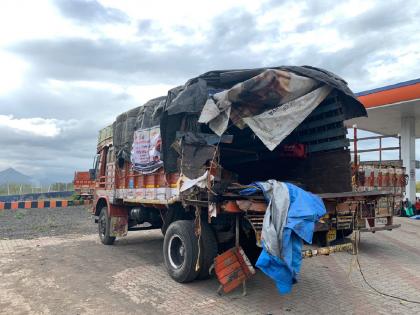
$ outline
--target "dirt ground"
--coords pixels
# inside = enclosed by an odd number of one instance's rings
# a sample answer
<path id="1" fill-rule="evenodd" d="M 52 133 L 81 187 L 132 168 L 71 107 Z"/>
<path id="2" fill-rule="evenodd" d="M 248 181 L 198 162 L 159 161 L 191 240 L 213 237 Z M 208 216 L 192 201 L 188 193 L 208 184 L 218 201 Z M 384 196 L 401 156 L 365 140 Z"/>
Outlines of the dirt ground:
<path id="1" fill-rule="evenodd" d="M 70 207 L 68 208 L 55 208 L 33 209 L 18 209 L 14 211 L 10 210 L 0 211 L 0 238 L 5 239 L 30 239 L 48 236 L 58 236 L 68 234 L 74 234 L 81 235 L 92 234 L 96 232 L 96 226 L 92 223 L 90 213 L 83 207 Z"/>
<path id="2" fill-rule="evenodd" d="M 300 278 L 290 295 L 280 297 L 271 281 L 260 272 L 248 282 L 248 295 L 244 297 L 239 290 L 220 297 L 216 293 L 218 282 L 214 279 L 184 284 L 175 283 L 167 274 L 163 265 L 162 249 L 163 237 L 158 230 L 133 232 L 126 238 L 117 240 L 113 246 L 105 246 L 99 243 L 95 225 L 84 207 L 19 210 L 5 210 L 0 213 L 0 314 L 254 314 L 420 314 L 420 305 L 379 295 L 367 287 L 355 265 L 353 256 L 347 253 L 340 253 L 326 257 L 317 257 L 304 260 Z M 366 279 L 379 290 L 408 299 L 420 300 L 420 221 L 403 218 L 395 218 L 403 227 L 394 231 L 362 235 L 360 260 Z"/>

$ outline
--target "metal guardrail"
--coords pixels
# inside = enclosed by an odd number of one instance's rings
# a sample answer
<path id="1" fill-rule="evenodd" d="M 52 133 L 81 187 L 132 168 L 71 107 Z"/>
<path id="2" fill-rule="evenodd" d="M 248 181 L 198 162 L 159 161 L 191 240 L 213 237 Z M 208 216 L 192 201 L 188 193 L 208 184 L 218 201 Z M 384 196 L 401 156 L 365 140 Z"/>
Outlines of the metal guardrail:
<path id="1" fill-rule="evenodd" d="M 41 199 L 58 198 L 63 198 L 72 196 L 74 193 L 74 191 L 62 191 L 58 192 L 54 192 L 36 193 L 23 194 L 11 195 L 6 195 L 0 196 L 0 202 L 24 201 L 29 201 Z"/>
<path id="2" fill-rule="evenodd" d="M 7 210 L 29 209 L 58 208 L 62 207 L 83 206 L 87 206 L 92 204 L 92 200 L 60 200 L 53 199 L 49 200 L 45 200 L 25 201 L 20 201 L 4 202 L 0 201 L 0 211 Z"/>
<path id="3" fill-rule="evenodd" d="M 354 154 L 354 161 L 357 165 L 359 163 L 357 155 L 361 153 L 375 152 L 379 152 L 379 163 L 382 164 L 382 151 L 394 151 L 398 150 L 399 154 L 399 160 L 401 160 L 401 136 L 397 135 L 382 135 L 362 137 L 358 137 L 357 133 L 358 129 L 355 124 L 353 127 L 353 139 L 349 139 L 350 142 L 353 142 L 353 146 L 354 150 L 349 153 Z M 378 146 L 370 149 L 361 149 L 363 150 L 358 149 L 358 142 L 367 140 L 378 140 Z M 389 138 L 398 139 L 398 146 L 390 146 L 384 147 L 382 141 L 383 139 L 387 139 Z"/>

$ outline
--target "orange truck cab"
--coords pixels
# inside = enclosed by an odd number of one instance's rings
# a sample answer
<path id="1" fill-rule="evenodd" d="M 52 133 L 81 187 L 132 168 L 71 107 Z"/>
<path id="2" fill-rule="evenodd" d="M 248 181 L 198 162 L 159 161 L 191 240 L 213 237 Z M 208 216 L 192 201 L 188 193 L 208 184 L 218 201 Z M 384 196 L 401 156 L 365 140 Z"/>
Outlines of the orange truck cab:
<path id="1" fill-rule="evenodd" d="M 76 171 L 75 173 L 73 182 L 74 186 L 75 194 L 81 198 L 82 199 L 92 199 L 94 194 L 95 188 L 95 182 L 91 172 L 87 171 Z"/>

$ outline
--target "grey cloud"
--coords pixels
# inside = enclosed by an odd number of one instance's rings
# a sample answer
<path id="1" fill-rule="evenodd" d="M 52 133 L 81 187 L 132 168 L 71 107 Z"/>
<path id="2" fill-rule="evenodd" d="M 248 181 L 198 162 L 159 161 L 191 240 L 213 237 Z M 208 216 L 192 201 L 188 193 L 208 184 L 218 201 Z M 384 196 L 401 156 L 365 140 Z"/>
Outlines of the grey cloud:
<path id="1" fill-rule="evenodd" d="M 388 37 L 380 38 L 388 32 L 402 32 L 401 26 L 402 27 L 416 23 L 420 26 L 418 19 L 420 12 L 420 8 L 417 1 L 404 1 L 404 4 L 399 1 L 381 1 L 380 5 L 374 7 L 353 18 L 345 18 L 338 23 L 338 31 L 342 34 L 347 34 L 351 36 L 363 36 L 368 33 L 374 33 L 379 35 L 378 41 L 384 40 L 384 41 L 389 42 Z"/>
<path id="2" fill-rule="evenodd" d="M 94 40 L 79 38 L 70 38 L 54 40 L 36 40 L 19 43 L 10 49 L 31 61 L 36 76 L 64 80 L 102 80 L 122 84 L 148 84 L 161 83 L 177 85 L 190 77 L 215 68 L 257 67 L 262 65 L 295 64 L 310 64 L 323 67 L 336 72 L 350 81 L 355 81 L 367 76 L 367 67 L 373 59 L 380 58 L 385 62 L 391 62 L 392 56 L 388 53 L 395 47 L 399 47 L 409 38 L 410 30 L 403 37 L 400 30 L 405 27 L 412 28 L 413 23 L 410 3 L 397 5 L 394 1 L 369 11 L 353 18 L 343 17 L 327 27 L 337 29 L 342 37 L 353 43 L 352 47 L 346 48 L 332 54 L 320 52 L 317 46 L 307 46 L 298 50 L 293 47 L 284 46 L 280 49 L 273 50 L 269 48 L 261 52 L 255 52 L 250 48 L 254 43 L 280 41 L 286 34 L 278 34 L 277 25 L 269 25 L 263 29 L 258 28 L 256 15 L 241 9 L 232 9 L 217 16 L 212 20 L 210 30 L 206 35 L 207 39 L 205 43 L 199 44 L 192 42 L 182 46 L 171 43 L 156 22 L 151 20 L 138 21 L 139 29 L 149 36 L 139 38 L 137 42 L 121 42 L 105 38 Z M 308 15 L 313 13 L 319 15 L 334 7 L 334 2 L 319 3 L 309 2 L 303 12 Z M 312 24 L 301 25 L 299 29 L 315 29 L 320 27 L 314 18 Z M 182 26 L 182 34 L 191 34 L 193 30 Z M 385 14 L 391 11 L 397 12 L 398 18 Z M 157 52 L 152 48 L 156 44 L 164 48 Z M 371 29 L 379 31 L 372 32 L 366 31 Z"/>
<path id="3" fill-rule="evenodd" d="M 212 22 L 212 30 L 209 36 L 209 42 L 213 44 L 213 49 L 224 51 L 235 50 L 243 48 L 256 40 L 260 36 L 264 36 L 263 32 L 259 32 L 256 27 L 256 17 L 249 12 L 235 9 L 232 9 L 216 17 Z"/>
<path id="4" fill-rule="evenodd" d="M 138 21 L 139 37 L 137 42 L 122 42 L 105 38 L 94 40 L 79 38 L 69 38 L 54 40 L 36 40 L 23 42 L 11 47 L 11 51 L 19 54 L 32 62 L 39 77 L 45 77 L 63 80 L 96 80 L 100 78 L 109 81 L 123 83 L 161 83 L 178 84 L 189 77 L 213 68 L 261 66 L 264 62 L 263 58 L 249 50 L 249 44 L 260 42 L 268 38 L 275 38 L 275 26 L 263 29 L 257 29 L 256 16 L 245 10 L 237 8 L 223 13 L 212 20 L 206 42 L 198 45 L 192 41 L 186 45 L 180 46 L 170 42 L 171 41 L 155 21 L 146 19 Z M 191 35 L 196 31 L 183 25 L 179 25 L 174 28 L 186 37 Z M 157 53 L 152 47 L 157 44 L 164 48 Z"/>
<path id="5" fill-rule="evenodd" d="M 79 120 L 88 117 L 93 117 L 99 121 L 104 121 L 110 118 L 117 112 L 122 111 L 135 105 L 132 97 L 123 93 L 115 93 L 105 88 L 104 89 L 75 86 L 73 87 L 69 86 L 55 90 L 39 78 L 31 76 L 24 83 L 20 89 L 6 95 L 0 96 L 0 102 L 1 114 L 11 114 L 18 118 L 38 117 L 47 118 L 52 118 L 65 120 L 74 119 Z"/>
<path id="6" fill-rule="evenodd" d="M 303 49 L 295 54 L 295 59 L 297 63 L 307 63 L 311 62 L 312 65 L 328 69 L 342 76 L 348 82 L 350 78 L 361 78 L 367 75 L 365 66 L 373 56 L 378 46 L 375 42 L 370 41 L 370 38 L 356 40 L 352 47 L 336 52 L 319 52 L 319 48 L 315 46 L 310 46 Z"/>
<path id="7" fill-rule="evenodd" d="M 145 20 L 140 20 L 138 23 L 138 31 L 140 35 L 152 31 L 155 24 L 153 21 L 154 20 L 147 19 L 143 19 Z"/>
<path id="8" fill-rule="evenodd" d="M 340 4 L 340 2 L 335 0 L 324 0 L 322 1 L 308 1 L 304 2 L 304 8 L 303 13 L 309 16 L 315 17 L 323 14 L 334 9 L 336 6 Z"/>
<path id="9" fill-rule="evenodd" d="M 335 0 L 309 1 L 303 1 L 287 0 L 285 1 L 271 0 L 264 3 L 261 8 L 263 12 L 267 13 L 274 9 L 278 9 L 280 7 L 284 7 L 288 4 L 301 5 L 301 15 L 307 18 L 308 22 L 303 22 L 297 25 L 295 32 L 304 32 L 311 31 L 319 27 L 318 20 L 321 16 L 330 11 L 340 4 L 340 2 Z M 288 13 L 285 9 L 281 14 L 287 15 Z M 279 16 L 279 20 L 281 20 L 281 16 Z"/>
<path id="10" fill-rule="evenodd" d="M 128 16 L 123 12 L 115 8 L 105 7 L 95 0 L 54 0 L 55 4 L 63 16 L 77 21 L 81 23 L 87 24 L 92 23 L 127 23 L 129 20 Z"/>
<path id="11" fill-rule="evenodd" d="M 103 80 L 123 84 L 135 84 L 166 83 L 176 85 L 190 77 L 215 68 L 257 67 L 263 65 L 264 61 L 260 54 L 255 53 L 250 50 L 250 45 L 275 36 L 275 30 L 271 28 L 258 30 L 256 22 L 256 17 L 246 11 L 239 9 L 226 12 L 213 20 L 205 43 L 198 45 L 193 42 L 182 46 L 171 43 L 162 33 L 161 29 L 149 20 L 140 21 L 140 27 L 151 36 L 146 39 L 141 38 L 136 42 L 121 42 L 110 39 L 91 40 L 82 38 L 69 38 L 54 40 L 35 40 L 23 42 L 9 48 L 13 52 L 19 54 L 32 63 L 34 71 L 38 77 L 52 78 L 62 80 Z M 152 49 L 154 44 L 158 44 L 164 48 L 158 52 Z M 183 34 L 191 34 L 192 30 L 182 26 Z"/>
<path id="12" fill-rule="evenodd" d="M 167 78 L 185 76 L 200 59 L 194 54 L 193 47 L 173 47 L 167 46 L 167 50 L 163 52 L 154 52 L 150 50 L 152 42 L 142 41 L 135 43 L 121 43 L 117 41 L 108 39 L 92 40 L 77 38 L 52 40 L 37 40 L 21 43 L 12 49 L 31 61 L 40 77 L 54 78 L 61 80 L 104 80 L 119 83 L 133 83 L 138 82 L 151 83 L 151 79 L 158 77 Z"/>
<path id="13" fill-rule="evenodd" d="M 47 86 L 39 85 L 30 80 L 22 87 L 23 92 L 0 97 L 1 114 L 12 114 L 16 118 L 30 118 L 35 117 L 59 119 L 58 126 L 63 130 L 57 137 L 47 137 L 39 136 L 26 132 L 20 132 L 0 126 L 0 145 L 2 152 L 0 164 L 10 165 L 19 167 L 28 172 L 41 168 L 42 172 L 35 172 L 35 176 L 39 179 L 47 175 L 55 180 L 71 180 L 75 169 L 85 169 L 91 166 L 92 158 L 95 154 L 98 131 L 108 124 L 113 122 L 116 114 L 138 105 L 132 98 L 123 97 L 119 94 L 115 94 L 105 89 L 97 89 L 77 87 L 54 91 L 50 91 Z M 62 127 L 60 120 L 73 122 Z"/>
<path id="14" fill-rule="evenodd" d="M 76 168 L 80 168 L 85 169 L 90 167 L 92 159 L 95 154 L 97 130 L 99 129 L 99 124 L 94 121 L 85 121 L 80 123 L 74 128 L 63 131 L 59 136 L 53 138 L 37 136 L 29 133 L 19 133 L 7 128 L 0 127 L 0 132 L 2 136 L 0 140 L 0 144 L 2 148 L 2 160 L 6 160 L 12 165 L 21 165 L 25 166 L 26 170 L 37 178 L 51 177 L 50 179 L 54 181 L 65 180 L 70 181 L 73 173 Z M 41 169 L 41 171 L 36 170 Z"/>
<path id="15" fill-rule="evenodd" d="M 387 41 L 377 39 L 377 35 L 372 33 L 367 33 L 357 38 L 353 38 L 353 45 L 349 48 L 344 49 L 338 52 L 328 53 L 323 53 L 315 54 L 311 59 L 315 65 L 329 69 L 344 77 L 351 85 L 359 91 L 365 89 L 368 82 L 369 74 L 369 69 L 373 62 L 381 61 L 385 63 L 391 63 L 394 56 L 391 55 L 393 48 L 404 44 L 405 38 L 401 37 L 398 31 L 387 32 Z M 306 52 L 307 57 L 311 52 Z"/>
<path id="16" fill-rule="evenodd" d="M 176 25 L 175 27 L 174 25 L 174 30 L 178 33 L 183 34 L 185 36 L 192 36 L 194 33 L 194 29 L 191 28 L 184 25 Z"/>
<path id="17" fill-rule="evenodd" d="M 403 27 L 408 25 L 412 26 L 416 24 L 420 27 L 417 17 L 420 15 L 420 8 L 415 0 L 408 0 L 403 2 L 390 0 L 391 1 L 378 1 L 373 7 L 358 15 L 354 16 L 349 16 L 345 15 L 339 16 L 333 22 L 322 26 L 337 30 L 341 35 L 346 37 L 350 40 L 355 37 L 363 36 L 369 33 L 373 33 L 377 35 L 376 41 L 384 40 L 389 42 L 386 33 L 390 31 L 396 31 L 403 32 Z M 322 16 L 335 8 L 341 2 L 333 1 L 307 1 L 302 14 L 308 21 L 297 25 L 296 32 L 304 32 L 316 30 L 321 27 L 320 22 L 324 22 Z"/>
<path id="18" fill-rule="evenodd" d="M 389 1 L 385 2 L 378 2 L 377 5 L 363 13 L 354 17 L 342 16 L 329 24 L 322 26 L 338 31 L 340 37 L 350 43 L 350 47 L 342 49 L 337 52 L 320 52 L 318 46 L 307 46 L 291 53 L 291 61 L 296 64 L 308 64 L 325 68 L 337 73 L 348 81 L 351 87 L 358 91 L 372 88 L 370 80 L 380 80 L 380 78 L 370 78 L 369 70 L 373 63 L 391 64 L 396 62 L 394 51 L 400 47 L 404 47 L 408 43 L 415 41 L 414 37 L 420 25 L 414 17 L 420 15 L 420 8 L 415 5 L 415 1 L 407 1 L 402 3 L 398 1 Z M 305 12 L 310 21 L 298 26 L 295 32 L 315 31 L 321 27 L 317 18 L 327 11 L 330 5 L 324 2 L 319 6 L 320 2 L 309 1 Z M 411 79 L 400 77 L 396 73 L 395 81 Z M 417 76 L 416 69 L 412 69 L 413 77 Z M 310 18 L 313 11 L 314 19 Z"/>

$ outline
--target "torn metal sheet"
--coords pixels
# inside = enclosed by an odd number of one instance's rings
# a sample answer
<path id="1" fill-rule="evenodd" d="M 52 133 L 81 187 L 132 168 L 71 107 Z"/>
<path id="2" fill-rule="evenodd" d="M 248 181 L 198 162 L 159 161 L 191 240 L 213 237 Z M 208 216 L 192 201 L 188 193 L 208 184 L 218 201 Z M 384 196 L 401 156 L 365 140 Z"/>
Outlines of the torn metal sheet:
<path id="1" fill-rule="evenodd" d="M 181 192 L 185 191 L 193 187 L 204 188 L 208 187 L 208 171 L 206 171 L 203 175 L 197 178 L 191 179 L 185 176 L 183 176 L 180 178 L 182 182 L 182 184 L 180 188 L 180 192 Z M 213 181 L 214 177 L 213 175 L 210 175 L 210 181 Z"/>
<path id="2" fill-rule="evenodd" d="M 217 217 L 217 204 L 214 202 L 210 202 L 208 208 L 208 214 L 210 218 L 213 217 Z"/>
<path id="3" fill-rule="evenodd" d="M 332 88 L 328 86 L 323 86 L 315 90 L 287 103 L 256 116 L 244 118 L 244 121 L 262 141 L 269 150 L 274 150 L 298 125 L 302 123 L 305 118 L 324 100 L 327 95 L 331 92 Z"/>
<path id="4" fill-rule="evenodd" d="M 243 82 L 237 84 L 228 90 L 213 95 L 213 97 L 208 99 L 200 115 L 199 122 L 204 123 L 208 123 L 210 128 L 217 134 L 220 135 L 227 129 L 229 119 L 240 128 L 245 127 L 243 118 L 257 115 L 266 110 L 286 103 L 308 93 L 319 85 L 318 81 L 305 77 L 299 76 L 289 72 L 278 70 L 268 69 L 260 74 Z"/>
<path id="5" fill-rule="evenodd" d="M 183 175 L 187 176 L 189 178 L 195 178 L 201 176 L 205 172 L 206 168 L 206 163 L 214 158 L 216 148 L 213 146 L 197 144 L 192 144 L 182 143 L 181 153 L 182 155 L 180 168 Z"/>
<path id="6" fill-rule="evenodd" d="M 228 98 L 228 89 L 219 93 L 214 94 L 213 97 L 210 97 L 205 104 L 198 121 L 200 123 L 209 123 L 210 128 L 218 135 L 221 136 L 227 128 L 230 116 L 232 102 Z"/>

